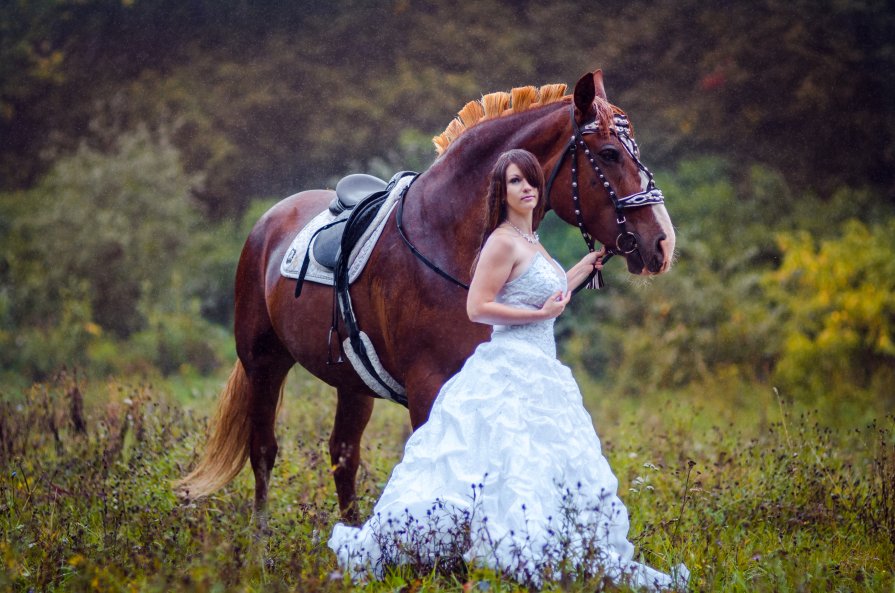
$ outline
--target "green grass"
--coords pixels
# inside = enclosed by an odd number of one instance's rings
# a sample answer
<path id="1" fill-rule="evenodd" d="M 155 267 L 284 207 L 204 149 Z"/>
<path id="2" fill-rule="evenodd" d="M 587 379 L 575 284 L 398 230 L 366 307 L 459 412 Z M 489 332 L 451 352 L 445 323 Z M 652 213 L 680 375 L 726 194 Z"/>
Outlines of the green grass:
<path id="1" fill-rule="evenodd" d="M 271 486 L 269 537 L 258 537 L 251 522 L 252 477 L 247 469 L 224 491 L 203 501 L 183 505 L 169 487 L 193 463 L 204 438 L 205 425 L 223 379 L 145 383 L 111 380 L 83 385 L 85 433 L 74 430 L 70 377 L 22 391 L 0 392 L 0 589 L 21 591 L 346 591 L 352 588 L 338 572 L 325 540 L 338 516 L 326 444 L 336 402 L 332 390 L 297 371 L 291 377 L 277 427 L 281 450 Z M 688 391 L 623 397 L 584 380 L 582 390 L 631 516 L 631 537 L 644 561 L 661 569 L 683 561 L 691 570 L 693 591 L 895 591 L 895 419 L 863 402 L 818 401 L 811 407 L 796 404 L 762 386 L 716 384 Z M 404 409 L 379 401 L 366 435 L 359 484 L 362 513 L 368 513 L 401 452 L 410 427 Z M 518 585 L 476 568 L 464 575 L 438 576 L 403 568 L 366 587 L 371 593 L 429 591 L 517 591 Z M 567 591 L 595 591 L 598 583 L 571 583 Z"/>

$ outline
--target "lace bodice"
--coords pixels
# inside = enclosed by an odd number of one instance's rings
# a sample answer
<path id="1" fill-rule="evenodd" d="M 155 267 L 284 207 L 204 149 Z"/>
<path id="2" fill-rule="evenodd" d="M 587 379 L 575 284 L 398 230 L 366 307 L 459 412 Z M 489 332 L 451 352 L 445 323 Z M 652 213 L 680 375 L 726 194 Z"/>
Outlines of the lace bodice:
<path id="1" fill-rule="evenodd" d="M 539 310 L 548 297 L 558 291 L 567 289 L 566 277 L 557 265 L 547 260 L 540 252 L 536 252 L 529 266 L 521 275 L 505 284 L 495 298 L 498 303 L 531 310 Z M 520 339 L 535 345 L 552 357 L 557 356 L 553 331 L 554 319 L 515 325 L 494 325 L 492 339 Z"/>

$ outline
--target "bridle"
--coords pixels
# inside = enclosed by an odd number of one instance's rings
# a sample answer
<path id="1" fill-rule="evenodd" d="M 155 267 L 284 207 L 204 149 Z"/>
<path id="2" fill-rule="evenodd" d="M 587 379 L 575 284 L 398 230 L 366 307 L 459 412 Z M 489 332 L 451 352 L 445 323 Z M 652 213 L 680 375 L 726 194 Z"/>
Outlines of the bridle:
<path id="1" fill-rule="evenodd" d="M 553 170 L 546 186 L 545 196 L 546 206 L 550 208 L 550 192 L 554 181 L 567 156 L 571 155 L 572 198 L 578 227 L 590 252 L 595 252 L 595 238 L 584 228 L 584 218 L 582 214 L 578 186 L 577 159 L 577 145 L 581 146 L 585 155 L 605 189 L 616 211 L 616 219 L 619 229 L 615 247 L 607 247 L 607 254 L 601 259 L 604 263 L 615 254 L 626 255 L 638 250 L 636 235 L 626 229 L 625 209 L 664 204 L 664 196 L 655 184 L 652 174 L 639 160 L 639 148 L 630 134 L 630 125 L 625 114 L 615 113 L 612 126 L 609 132 L 617 137 L 641 172 L 642 191 L 619 198 L 592 155 L 584 140 L 584 135 L 601 132 L 597 119 L 580 127 L 575 119 L 574 106 L 570 107 L 570 115 L 573 132 L 568 145 Z M 429 268 L 447 280 L 464 289 L 468 289 L 469 285 L 461 281 L 439 267 L 420 252 L 408 237 L 403 225 L 403 213 L 404 203 L 410 184 L 403 191 L 396 208 L 396 224 L 399 235 L 411 252 Z M 575 289 L 576 293 L 586 285 L 590 288 L 600 288 L 604 285 L 601 272 L 596 267 L 586 280 Z"/>
<path id="2" fill-rule="evenodd" d="M 553 184 L 567 156 L 571 156 L 571 190 L 576 221 L 583 238 L 590 252 L 595 252 L 595 238 L 585 229 L 579 192 L 577 161 L 577 146 L 581 147 L 595 174 L 603 186 L 615 210 L 619 233 L 614 247 L 607 246 L 603 264 L 614 255 L 627 255 L 638 250 L 637 237 L 626 228 L 626 218 L 623 210 L 664 203 L 664 196 L 655 184 L 653 176 L 639 159 L 639 148 L 630 134 L 630 125 L 625 114 L 615 112 L 609 133 L 615 135 L 639 169 L 641 176 L 641 191 L 619 198 L 617 194 L 599 166 L 584 140 L 584 135 L 600 133 L 600 125 L 596 119 L 579 127 L 575 117 L 575 107 L 570 105 L 570 117 L 573 133 L 566 148 L 561 155 L 551 174 L 545 190 L 546 206 L 550 208 L 550 195 Z M 602 288 L 604 284 L 600 271 L 595 268 L 586 281 L 576 291 L 587 285 L 588 288 Z"/>

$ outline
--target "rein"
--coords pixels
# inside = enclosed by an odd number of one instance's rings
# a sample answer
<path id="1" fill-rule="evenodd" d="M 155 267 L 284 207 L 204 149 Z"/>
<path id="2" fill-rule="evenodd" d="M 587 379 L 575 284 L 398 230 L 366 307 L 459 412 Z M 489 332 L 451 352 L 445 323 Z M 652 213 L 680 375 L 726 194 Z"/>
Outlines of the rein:
<path id="1" fill-rule="evenodd" d="M 403 241 L 414 255 L 419 259 L 428 267 L 442 277 L 462 288 L 468 290 L 470 286 L 440 268 L 434 263 L 423 255 L 413 244 L 407 236 L 403 224 L 403 211 L 405 199 L 410 188 L 418 177 L 417 175 L 411 182 L 401 195 L 396 211 L 396 224 L 399 235 Z"/>

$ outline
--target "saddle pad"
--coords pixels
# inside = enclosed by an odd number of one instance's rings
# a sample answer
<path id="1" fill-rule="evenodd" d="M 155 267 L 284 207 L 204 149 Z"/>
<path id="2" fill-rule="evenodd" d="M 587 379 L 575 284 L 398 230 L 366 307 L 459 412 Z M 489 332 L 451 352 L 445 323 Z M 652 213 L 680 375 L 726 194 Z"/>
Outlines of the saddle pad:
<path id="1" fill-rule="evenodd" d="M 362 272 L 391 212 L 404 190 L 412 182 L 413 176 L 407 176 L 400 179 L 380 208 L 375 217 L 349 256 L 349 283 L 353 282 Z M 298 277 L 305 254 L 309 247 L 310 239 L 317 230 L 335 219 L 336 215 L 325 209 L 300 230 L 287 251 L 281 264 L 280 271 L 283 276 L 294 279 Z M 304 280 L 331 286 L 335 283 L 332 271 L 318 264 L 314 258 L 312 252 L 308 269 Z"/>

